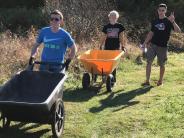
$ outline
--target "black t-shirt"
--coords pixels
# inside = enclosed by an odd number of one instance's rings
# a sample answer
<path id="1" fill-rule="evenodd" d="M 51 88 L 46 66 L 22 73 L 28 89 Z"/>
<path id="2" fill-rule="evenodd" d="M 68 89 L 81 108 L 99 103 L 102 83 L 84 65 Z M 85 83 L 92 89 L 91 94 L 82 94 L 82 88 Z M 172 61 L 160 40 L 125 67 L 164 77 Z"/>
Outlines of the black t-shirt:
<path id="1" fill-rule="evenodd" d="M 103 32 L 108 35 L 107 36 L 105 43 L 105 49 L 108 50 L 118 50 L 120 47 L 120 42 L 119 37 L 120 33 L 124 31 L 125 29 L 122 24 L 118 23 L 117 23 L 113 25 L 109 23 L 110 24 L 105 25 L 103 28 L 102 32 Z"/>
<path id="2" fill-rule="evenodd" d="M 157 19 L 152 21 L 151 26 L 151 30 L 154 34 L 152 38 L 151 43 L 152 43 L 158 46 L 163 47 L 167 47 L 167 44 L 170 37 L 171 31 L 173 28 L 174 30 L 173 24 L 166 18 L 162 19 Z"/>

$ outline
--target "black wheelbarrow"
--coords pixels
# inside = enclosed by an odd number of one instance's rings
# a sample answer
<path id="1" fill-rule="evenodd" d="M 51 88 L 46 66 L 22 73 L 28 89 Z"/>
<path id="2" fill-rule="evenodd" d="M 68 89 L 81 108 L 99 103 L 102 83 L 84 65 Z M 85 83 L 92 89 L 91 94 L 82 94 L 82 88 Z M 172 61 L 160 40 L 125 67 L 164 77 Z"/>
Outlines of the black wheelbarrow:
<path id="1" fill-rule="evenodd" d="M 33 71 L 33 66 L 36 64 L 50 64 L 36 61 L 32 65 L 31 70 L 25 70 L 14 76 L 1 87 L 0 92 L 0 107 L 2 123 L 2 128 L 7 128 L 10 126 L 10 122 L 13 121 L 32 123 L 51 124 L 53 135 L 55 137 L 60 137 L 63 131 L 65 115 L 63 102 L 62 98 L 63 94 L 63 84 L 67 77 L 66 73 L 55 73 L 47 71 Z M 65 67 L 63 63 L 63 70 Z"/>

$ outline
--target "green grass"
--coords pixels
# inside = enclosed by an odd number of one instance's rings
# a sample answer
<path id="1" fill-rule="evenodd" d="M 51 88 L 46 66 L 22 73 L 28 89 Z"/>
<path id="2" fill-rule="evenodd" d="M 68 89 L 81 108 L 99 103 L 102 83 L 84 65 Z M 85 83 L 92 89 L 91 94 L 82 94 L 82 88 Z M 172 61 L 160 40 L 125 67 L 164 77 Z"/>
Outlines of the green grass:
<path id="1" fill-rule="evenodd" d="M 64 100 L 65 104 L 66 116 L 65 127 L 63 135 L 64 138 L 71 138 L 75 137 L 80 138 L 143 138 L 163 138 L 170 137 L 179 138 L 184 137 L 184 112 L 183 108 L 184 104 L 184 54 L 178 54 L 170 53 L 168 63 L 166 67 L 166 72 L 163 86 L 159 87 L 155 86 L 158 79 L 159 69 L 155 62 L 152 69 L 151 83 L 152 87 L 141 87 L 141 83 L 145 80 L 145 62 L 143 65 L 139 65 L 129 60 L 123 60 L 119 67 L 118 72 L 117 84 L 113 90 L 115 93 L 107 93 L 106 90 L 105 85 L 99 90 L 97 86 L 84 91 L 81 87 L 81 79 L 75 80 L 70 73 L 65 85 Z M 18 123 L 13 122 L 10 129 L 6 131 L 0 128 L 0 138 L 25 138 L 40 137 L 44 138 L 51 137 L 52 133 L 51 132 L 50 126 L 46 125 Z"/>

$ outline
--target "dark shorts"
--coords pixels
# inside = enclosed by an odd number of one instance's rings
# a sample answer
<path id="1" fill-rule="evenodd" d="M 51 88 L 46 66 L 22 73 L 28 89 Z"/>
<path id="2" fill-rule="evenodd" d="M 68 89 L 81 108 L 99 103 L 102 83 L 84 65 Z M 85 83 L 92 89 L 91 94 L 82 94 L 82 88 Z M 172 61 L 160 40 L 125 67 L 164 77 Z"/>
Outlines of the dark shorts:
<path id="1" fill-rule="evenodd" d="M 151 44 L 151 45 L 148 49 L 146 56 L 147 57 L 147 61 L 148 63 L 152 63 L 155 57 L 157 56 L 157 61 L 159 66 L 164 66 L 166 63 L 167 59 L 167 55 L 168 51 L 167 47 L 160 47 L 154 44 Z"/>
<path id="2" fill-rule="evenodd" d="M 108 47 L 107 48 L 105 45 L 104 50 L 120 50 L 120 48 Z"/>

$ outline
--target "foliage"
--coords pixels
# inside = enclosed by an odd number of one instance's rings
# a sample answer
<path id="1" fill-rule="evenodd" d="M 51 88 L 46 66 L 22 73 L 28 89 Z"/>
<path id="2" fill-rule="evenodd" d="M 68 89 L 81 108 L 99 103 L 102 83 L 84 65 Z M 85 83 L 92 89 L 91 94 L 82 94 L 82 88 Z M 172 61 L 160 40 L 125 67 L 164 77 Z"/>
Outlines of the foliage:
<path id="1" fill-rule="evenodd" d="M 19 7 L 34 8 L 43 7 L 45 4 L 45 0 L 25 0 L 27 1 L 23 0 L 15 0 L 17 1 L 13 0 L 5 0 L 7 1 L 3 0 L 0 0 L 0 8 L 21 8 Z"/>

